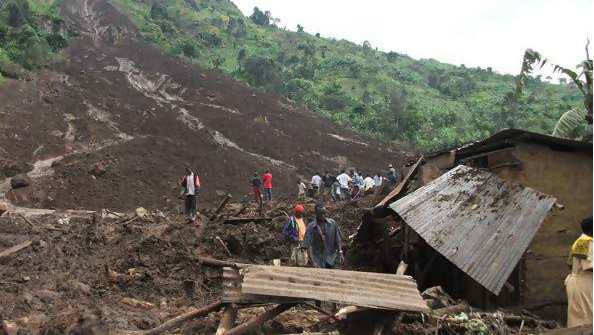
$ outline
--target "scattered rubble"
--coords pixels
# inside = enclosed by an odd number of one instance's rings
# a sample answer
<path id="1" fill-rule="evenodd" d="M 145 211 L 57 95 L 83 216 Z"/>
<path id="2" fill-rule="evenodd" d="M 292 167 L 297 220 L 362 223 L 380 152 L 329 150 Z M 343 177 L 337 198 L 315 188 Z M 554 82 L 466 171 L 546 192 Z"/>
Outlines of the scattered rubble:
<path id="1" fill-rule="evenodd" d="M 242 264 L 270 265 L 274 259 L 280 259 L 282 264 L 287 264 L 289 251 L 281 236 L 282 227 L 294 204 L 286 201 L 273 201 L 260 210 L 256 204 L 227 202 L 223 205 L 203 212 L 196 223 L 189 223 L 176 209 L 153 210 L 138 208 L 128 214 L 104 210 L 83 215 L 70 215 L 66 221 L 63 215 L 54 213 L 28 218 L 30 225 L 11 213 L 0 217 L 0 291 L 0 312 L 7 326 L 21 331 L 37 333 L 74 334 L 84 329 L 91 331 L 101 330 L 129 334 L 191 333 L 198 334 L 242 334 L 251 329 L 263 329 L 264 333 L 293 334 L 308 332 L 363 334 L 380 326 L 384 334 L 437 332 L 441 334 L 467 332 L 475 334 L 500 333 L 537 332 L 557 327 L 555 323 L 539 319 L 527 312 L 513 314 L 501 311 L 489 312 L 475 310 L 464 303 L 448 297 L 439 288 L 425 291 L 422 296 L 432 309 L 429 313 L 387 311 L 365 308 L 348 309 L 335 316 L 323 301 L 321 308 L 306 300 L 293 304 L 260 302 L 260 306 L 221 304 L 220 299 L 223 295 L 223 267 L 237 267 Z M 361 200 L 327 205 L 330 213 L 342 226 L 346 251 L 350 245 L 348 237 L 354 234 L 360 222 L 361 209 L 368 207 L 377 200 L 370 197 Z M 241 224 L 224 224 L 227 217 L 246 218 Z M 305 201 L 306 214 L 313 214 L 313 201 Z M 355 269 L 348 259 L 345 269 Z M 266 217 L 263 221 L 247 219 Z"/>

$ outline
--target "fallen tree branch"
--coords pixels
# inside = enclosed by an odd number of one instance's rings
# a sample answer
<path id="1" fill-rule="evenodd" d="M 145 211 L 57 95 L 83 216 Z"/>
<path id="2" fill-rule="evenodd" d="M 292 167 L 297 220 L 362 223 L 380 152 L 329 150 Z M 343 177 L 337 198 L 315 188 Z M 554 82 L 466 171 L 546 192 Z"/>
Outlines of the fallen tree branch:
<path id="1" fill-rule="evenodd" d="M 7 257 L 15 253 L 28 247 L 32 244 L 32 240 L 28 240 L 24 242 L 23 242 L 5 250 L 0 252 L 0 259 Z"/>
<path id="2" fill-rule="evenodd" d="M 32 230 L 35 230 L 35 225 L 28 219 L 23 215 L 21 213 L 17 213 L 18 216 L 22 219 L 29 225 Z"/>
<path id="3" fill-rule="evenodd" d="M 223 200 L 221 202 L 213 214 L 210 215 L 209 220 L 212 221 L 222 210 L 226 205 L 232 197 L 230 194 L 227 194 Z"/>
<path id="4" fill-rule="evenodd" d="M 154 328 L 141 333 L 143 335 L 154 335 L 161 334 L 167 331 L 180 327 L 184 323 L 188 321 L 197 317 L 206 315 L 212 312 L 216 311 L 222 307 L 222 303 L 220 299 L 210 304 L 198 309 L 194 309 L 188 312 L 169 320 L 158 326 Z"/>
<path id="5" fill-rule="evenodd" d="M 232 256 L 232 254 L 224 242 L 219 236 L 215 236 L 215 238 L 223 247 L 226 251 L 229 256 Z"/>
<path id="6" fill-rule="evenodd" d="M 282 304 L 275 307 L 267 311 L 245 323 L 242 324 L 224 333 L 224 335 L 240 335 L 245 334 L 271 320 L 282 313 L 296 305 L 293 303 L 290 304 Z"/>
<path id="7" fill-rule="evenodd" d="M 237 309 L 235 305 L 231 304 L 230 304 L 226 306 L 226 307 L 218 327 L 215 335 L 221 335 L 225 334 L 228 330 L 232 329 L 236 318 L 237 316 Z"/>

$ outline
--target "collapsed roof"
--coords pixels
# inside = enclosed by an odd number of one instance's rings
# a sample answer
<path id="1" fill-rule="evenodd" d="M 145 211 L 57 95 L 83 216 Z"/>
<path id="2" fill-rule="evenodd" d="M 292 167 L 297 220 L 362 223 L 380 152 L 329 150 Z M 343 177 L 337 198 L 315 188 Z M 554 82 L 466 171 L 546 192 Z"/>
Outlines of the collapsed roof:
<path id="1" fill-rule="evenodd" d="M 556 199 L 550 196 L 516 184 L 507 183 L 492 173 L 460 165 L 422 187 L 391 204 L 390 208 L 400 215 L 402 219 L 434 249 L 488 290 L 498 295 L 533 238 Z"/>

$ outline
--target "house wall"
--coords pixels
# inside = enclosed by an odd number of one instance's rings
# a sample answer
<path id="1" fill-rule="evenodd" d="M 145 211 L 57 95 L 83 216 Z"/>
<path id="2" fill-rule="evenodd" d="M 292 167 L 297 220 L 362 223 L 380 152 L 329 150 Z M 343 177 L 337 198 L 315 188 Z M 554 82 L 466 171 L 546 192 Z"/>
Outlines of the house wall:
<path id="1" fill-rule="evenodd" d="M 573 242 L 581 233 L 580 223 L 583 218 L 592 215 L 592 172 L 592 153 L 559 151 L 551 149 L 547 146 L 531 143 L 519 143 L 516 147 L 516 157 L 522 162 L 520 167 L 504 167 L 491 170 L 504 179 L 516 182 L 557 198 L 558 203 L 564 206 L 563 210 L 553 209 L 534 238 L 523 260 L 522 273 L 522 303 L 530 304 L 551 300 L 558 304 L 537 311 L 541 316 L 564 321 L 566 310 L 562 303 L 566 302 L 564 280 L 569 270 L 566 262 L 569 250 Z"/>

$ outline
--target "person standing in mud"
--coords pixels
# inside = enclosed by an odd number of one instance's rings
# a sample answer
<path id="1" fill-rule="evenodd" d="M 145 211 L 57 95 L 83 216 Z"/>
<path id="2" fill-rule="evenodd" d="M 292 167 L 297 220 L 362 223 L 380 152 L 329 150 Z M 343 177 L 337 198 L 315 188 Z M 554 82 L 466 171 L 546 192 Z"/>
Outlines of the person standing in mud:
<path id="1" fill-rule="evenodd" d="M 283 236 L 290 242 L 290 261 L 293 266 L 306 266 L 308 261 L 308 256 L 307 249 L 304 245 L 304 240 L 307 228 L 304 216 L 304 207 L 298 203 L 294 208 L 294 215 L 290 216 L 287 222 L 283 228 Z"/>
<path id="2" fill-rule="evenodd" d="M 272 199 L 272 174 L 270 170 L 266 170 L 265 174 L 263 175 L 262 180 L 264 188 L 264 200 L 267 201 L 271 201 Z"/>
<path id="3" fill-rule="evenodd" d="M 566 277 L 565 282 L 568 306 L 567 309 L 567 327 L 576 327 L 582 325 L 591 325 L 593 321 L 593 303 L 592 286 L 593 284 L 592 243 L 593 224 L 592 217 L 584 219 L 581 223 L 582 235 L 572 244 L 569 260 L 569 265 L 571 269 L 571 273 Z"/>
<path id="4" fill-rule="evenodd" d="M 252 179 L 250 180 L 255 200 L 260 207 L 262 203 L 261 186 L 262 183 L 259 176 L 257 172 L 254 172 Z"/>
<path id="5" fill-rule="evenodd" d="M 317 268 L 324 268 L 331 269 L 339 267 L 344 261 L 343 252 L 341 246 L 341 234 L 338 226 L 335 220 L 327 217 L 327 211 L 323 202 L 319 201 L 315 206 L 315 216 L 308 226 L 305 236 L 304 244 L 308 251 L 309 258 L 313 266 Z"/>
<path id="6" fill-rule="evenodd" d="M 183 189 L 183 194 L 185 198 L 185 209 L 184 213 L 187 217 L 189 221 L 195 221 L 197 212 L 196 209 L 196 194 L 201 186 L 199 177 L 189 167 L 185 167 L 185 174 L 181 181 L 181 185 Z"/>

